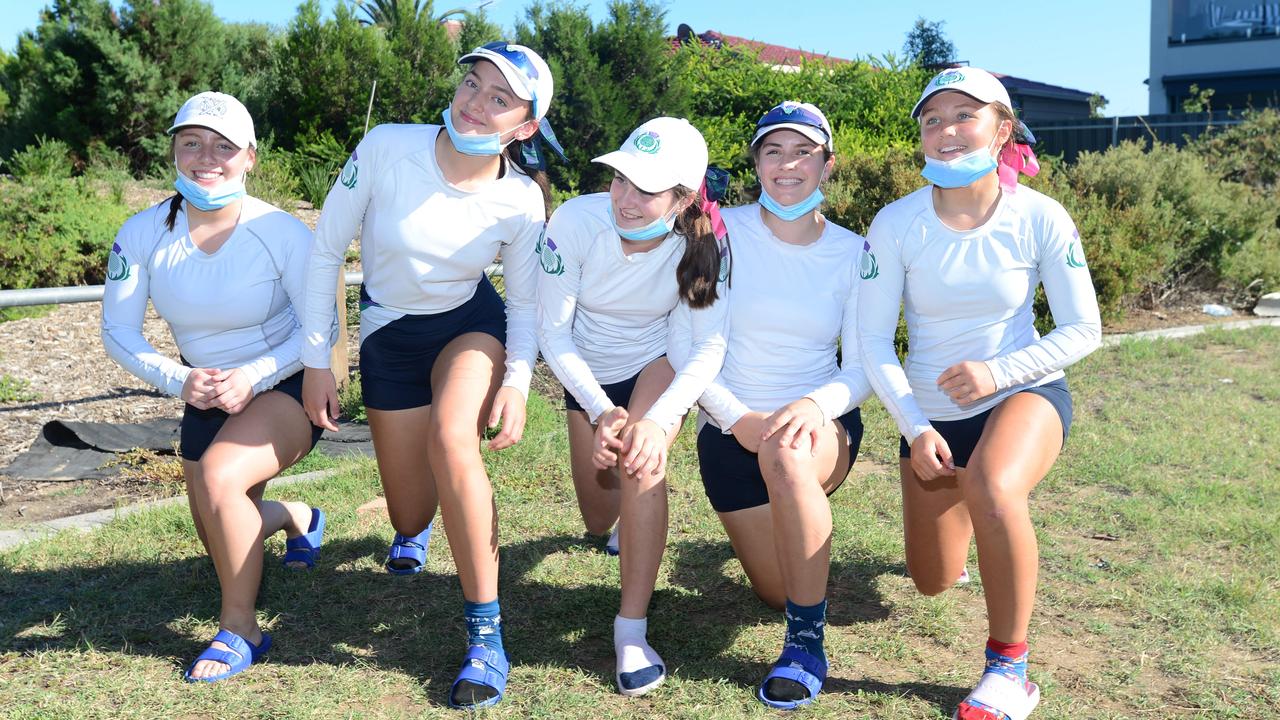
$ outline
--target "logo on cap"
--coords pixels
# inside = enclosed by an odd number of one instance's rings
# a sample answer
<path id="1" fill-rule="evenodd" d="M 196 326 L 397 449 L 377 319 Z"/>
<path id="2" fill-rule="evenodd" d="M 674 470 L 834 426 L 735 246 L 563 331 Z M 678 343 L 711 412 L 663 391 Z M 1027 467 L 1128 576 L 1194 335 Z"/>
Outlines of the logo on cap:
<path id="1" fill-rule="evenodd" d="M 222 98 L 208 97 L 201 97 L 197 109 L 197 115 L 217 117 L 224 117 L 228 109 L 226 101 Z"/>
<path id="2" fill-rule="evenodd" d="M 637 135 L 633 142 L 636 148 L 642 152 L 649 154 L 656 154 L 659 150 L 661 144 L 659 136 L 656 132 L 651 130 Z"/>
<path id="3" fill-rule="evenodd" d="M 780 108 L 783 113 L 789 115 L 794 113 L 800 109 L 800 103 L 793 101 L 785 101 L 781 104 Z"/>
<path id="4" fill-rule="evenodd" d="M 943 86 L 952 84 L 963 81 L 965 79 L 963 74 L 959 72 L 948 72 L 939 75 L 935 81 L 935 86 Z"/>

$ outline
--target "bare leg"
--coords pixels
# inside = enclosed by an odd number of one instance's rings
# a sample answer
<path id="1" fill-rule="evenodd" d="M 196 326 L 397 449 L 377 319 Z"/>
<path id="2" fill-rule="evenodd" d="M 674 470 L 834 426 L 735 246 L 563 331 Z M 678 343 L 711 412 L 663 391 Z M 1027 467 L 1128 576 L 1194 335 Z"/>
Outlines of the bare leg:
<path id="1" fill-rule="evenodd" d="M 297 528 L 294 511 L 305 512 L 309 519 L 309 507 L 301 503 L 269 503 L 269 521 L 263 516 L 252 492 L 261 497 L 258 486 L 304 456 L 310 447 L 310 425 L 299 403 L 281 392 L 267 392 L 254 399 L 241 414 L 229 418 L 199 462 L 184 462 L 190 500 L 196 511 L 219 579 L 222 602 L 220 626 L 257 645 L 263 636 L 256 622 L 255 603 L 261 577 L 263 557 L 262 539 L 285 527 Z M 192 669 L 192 676 L 198 678 L 220 674 L 228 669 L 225 664 L 203 660 Z M 212 643 L 214 648 L 227 649 L 220 643 Z"/>
<path id="2" fill-rule="evenodd" d="M 441 513 L 465 600 L 482 603 L 496 600 L 498 588 L 498 526 L 492 488 L 481 458 L 480 438 L 495 393 L 501 382 L 504 365 L 505 350 L 495 337 L 479 333 L 467 333 L 451 341 L 438 357 L 432 372 L 433 412 L 427 435 L 427 451 L 438 494 Z"/>
<path id="3" fill-rule="evenodd" d="M 571 457 L 571 467 L 576 495 L 587 532 L 596 535 L 604 535 L 616 523 L 620 512 L 619 479 L 613 470 L 598 471 L 592 461 L 594 430 L 583 411 L 567 411 L 566 415 Z"/>

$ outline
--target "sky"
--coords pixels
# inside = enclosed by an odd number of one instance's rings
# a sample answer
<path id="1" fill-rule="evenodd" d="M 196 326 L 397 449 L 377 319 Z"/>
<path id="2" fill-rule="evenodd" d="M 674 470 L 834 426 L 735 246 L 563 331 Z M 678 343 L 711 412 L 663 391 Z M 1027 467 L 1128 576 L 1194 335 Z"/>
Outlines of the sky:
<path id="1" fill-rule="evenodd" d="M 844 58 L 901 55 L 905 36 L 918 17 L 945 23 L 942 30 L 957 49 L 958 59 L 992 71 L 1106 96 L 1109 103 L 1103 111 L 1107 116 L 1145 114 L 1148 110 L 1147 78 L 1149 69 L 1150 4 L 1142 0 L 1074 0 L 1070 3 L 1040 2 L 925 0 L 811 0 L 792 4 L 768 0 L 662 0 L 671 34 L 681 22 L 700 32 L 708 30 Z M 216 14 L 230 22 L 262 22 L 283 27 L 295 15 L 295 0 L 210 0 Z M 0 14 L 0 48 L 12 53 L 21 32 L 36 27 L 40 11 L 52 0 L 3 0 L 4 12 Z M 521 19 L 530 0 L 492 0 L 485 9 L 492 21 L 508 29 Z M 436 10 L 478 7 L 480 0 L 436 0 Z M 604 17 L 608 0 L 579 0 L 597 20 Z M 336 0 L 321 0 L 323 7 L 330 8 Z"/>

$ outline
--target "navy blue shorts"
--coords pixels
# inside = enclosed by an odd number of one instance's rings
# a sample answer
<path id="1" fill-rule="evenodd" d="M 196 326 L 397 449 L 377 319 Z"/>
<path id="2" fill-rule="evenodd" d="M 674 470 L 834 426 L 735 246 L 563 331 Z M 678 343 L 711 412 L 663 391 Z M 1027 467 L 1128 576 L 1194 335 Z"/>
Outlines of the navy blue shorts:
<path id="1" fill-rule="evenodd" d="M 972 417 L 953 421 L 931 421 L 931 425 L 943 438 L 952 452 L 953 462 L 956 467 L 966 467 L 971 456 L 984 431 L 986 421 L 995 408 L 992 408 Z M 1065 446 L 1068 437 L 1073 414 L 1073 401 L 1064 377 L 1042 385 L 1025 389 L 1018 392 L 1031 393 L 1045 398 L 1053 407 L 1060 419 L 1063 431 L 1063 445 Z M 900 435 L 900 458 L 910 459 L 910 447 L 905 438 Z"/>
<path id="2" fill-rule="evenodd" d="M 400 410 L 432 405 L 431 373 L 438 356 L 451 341 L 466 333 L 479 332 L 491 335 L 506 345 L 506 314 L 504 302 L 487 278 L 482 276 L 472 298 L 459 307 L 441 313 L 424 315 L 406 315 L 372 332 L 361 344 L 359 361 L 363 401 L 367 408 L 377 410 Z"/>
<path id="3" fill-rule="evenodd" d="M 615 383 L 601 385 L 607 397 L 616 406 L 627 408 L 640 373 L 625 380 Z M 565 388 L 564 393 L 564 399 L 566 410 L 581 411 L 585 410 L 573 395 Z"/>
<path id="4" fill-rule="evenodd" d="M 769 503 L 768 490 L 759 465 L 758 454 L 746 450 L 734 436 L 709 423 L 698 433 L 697 444 L 700 471 L 705 492 L 714 510 L 720 514 L 761 506 Z M 849 436 L 850 468 L 856 458 L 863 434 L 863 427 L 859 408 L 837 418 Z"/>
<path id="5" fill-rule="evenodd" d="M 199 461 L 215 439 L 217 434 L 230 416 L 221 408 L 199 409 L 187 403 L 180 425 L 180 437 L 179 454 L 184 460 Z M 303 372 L 299 371 L 271 389 L 288 395 L 302 405 Z M 321 436 L 323 429 L 312 424 L 311 448 L 315 447 Z"/>

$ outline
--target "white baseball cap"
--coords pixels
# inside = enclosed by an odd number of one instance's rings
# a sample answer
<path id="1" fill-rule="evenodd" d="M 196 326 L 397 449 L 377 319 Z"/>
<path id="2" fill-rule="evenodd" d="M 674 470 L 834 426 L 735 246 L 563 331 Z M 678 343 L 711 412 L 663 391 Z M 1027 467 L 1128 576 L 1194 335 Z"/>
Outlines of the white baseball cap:
<path id="1" fill-rule="evenodd" d="M 827 148 L 829 152 L 834 152 L 833 133 L 830 123 L 820 109 L 812 104 L 793 101 L 785 101 L 775 106 L 762 116 L 758 122 L 756 131 L 750 144 L 752 148 L 766 135 L 779 129 L 789 129 L 800 133 L 812 141 Z"/>
<path id="2" fill-rule="evenodd" d="M 594 158 L 592 162 L 598 162 L 612 167 L 645 192 L 657 193 L 680 185 L 695 191 L 700 188 L 707 170 L 709 154 L 705 140 L 699 131 L 684 118 L 659 117 L 648 121 L 636 128 L 622 144 L 619 150 Z"/>
<path id="3" fill-rule="evenodd" d="M 1000 102 L 1012 110 L 1012 103 L 1008 92 L 1001 82 L 990 73 L 982 69 L 973 67 L 959 67 L 946 69 L 937 74 L 926 86 L 919 100 L 915 105 L 911 113 L 911 118 L 918 118 L 923 106 L 932 95 L 945 91 L 959 91 L 983 103 Z"/>
<path id="4" fill-rule="evenodd" d="M 496 41 L 476 48 L 459 59 L 458 65 L 472 63 L 478 60 L 488 60 L 498 68 L 516 96 L 531 103 L 535 120 L 541 120 L 546 116 L 552 98 L 554 87 L 552 74 L 547 64 L 538 54 L 528 47 L 503 41 Z"/>
<path id="5" fill-rule="evenodd" d="M 191 126 L 205 127 L 220 134 L 238 148 L 257 147 L 253 121 L 245 106 L 233 96 L 218 92 L 206 91 L 189 98 L 181 107 L 167 133 L 171 135 L 181 128 Z"/>

